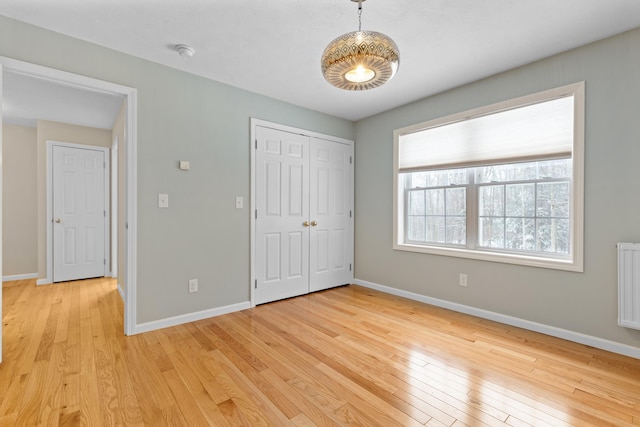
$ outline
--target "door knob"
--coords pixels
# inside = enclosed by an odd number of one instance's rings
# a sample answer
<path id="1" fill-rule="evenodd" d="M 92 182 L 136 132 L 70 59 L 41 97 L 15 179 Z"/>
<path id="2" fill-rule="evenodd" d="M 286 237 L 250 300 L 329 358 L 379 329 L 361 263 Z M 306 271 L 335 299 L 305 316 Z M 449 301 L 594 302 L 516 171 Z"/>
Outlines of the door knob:
<path id="1" fill-rule="evenodd" d="M 308 221 L 304 221 L 302 225 L 305 227 L 309 227 L 310 223 Z"/>
<path id="2" fill-rule="evenodd" d="M 61 223 L 62 222 L 61 218 L 56 218 L 55 221 L 57 223 Z"/>
<path id="3" fill-rule="evenodd" d="M 311 226 L 315 226 L 313 227 L 317 226 L 318 222 L 317 224 L 317 221 L 311 221 Z"/>

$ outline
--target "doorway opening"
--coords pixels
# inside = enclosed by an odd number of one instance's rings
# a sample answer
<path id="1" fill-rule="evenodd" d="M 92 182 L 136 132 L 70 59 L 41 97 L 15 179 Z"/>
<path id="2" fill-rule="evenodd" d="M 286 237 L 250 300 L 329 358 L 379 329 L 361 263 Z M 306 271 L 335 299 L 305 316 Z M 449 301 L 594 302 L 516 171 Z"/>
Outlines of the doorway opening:
<path id="1" fill-rule="evenodd" d="M 122 287 L 119 291 L 124 300 L 124 334 L 129 335 L 136 334 L 136 265 L 137 205 L 137 141 L 136 137 L 137 111 L 137 91 L 133 88 L 16 60 L 10 58 L 0 57 L 0 77 L 8 73 L 31 78 L 44 83 L 57 85 L 61 88 L 76 91 L 85 91 L 89 93 L 114 95 L 125 102 L 123 138 L 119 142 L 121 159 L 119 166 L 118 178 L 122 192 L 120 199 L 123 203 L 119 214 L 120 220 L 116 225 L 121 241 L 116 250 L 121 261 L 117 268 L 119 283 Z M 52 272 L 49 266 L 42 267 L 39 261 L 38 271 L 39 283 L 45 283 L 52 278 Z M 56 219 L 44 216 L 44 225 Z M 0 104 L 3 103 L 3 91 L 0 91 Z M 2 253 L 2 243 L 0 238 L 0 256 Z M 0 133 L 3 122 L 0 118 Z M 2 263 L 0 258 L 0 272 L 2 269 Z M 0 150 L 3 142 L 0 137 Z M 0 175 L 2 165 L 0 161 Z M 0 328 L 0 340 L 2 334 Z M 0 186 L 0 197 L 2 191 Z"/>

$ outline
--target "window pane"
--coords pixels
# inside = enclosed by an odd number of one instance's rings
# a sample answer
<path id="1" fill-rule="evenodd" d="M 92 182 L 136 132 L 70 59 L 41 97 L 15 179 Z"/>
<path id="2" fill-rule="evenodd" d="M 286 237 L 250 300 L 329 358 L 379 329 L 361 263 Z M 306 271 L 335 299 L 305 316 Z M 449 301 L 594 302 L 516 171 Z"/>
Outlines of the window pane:
<path id="1" fill-rule="evenodd" d="M 427 187 L 434 187 L 445 186 L 449 185 L 449 180 L 448 171 L 444 170 L 445 171 L 432 171 L 427 173 L 427 177 L 426 184 Z"/>
<path id="2" fill-rule="evenodd" d="M 537 186 L 538 191 L 537 202 L 537 217 L 568 218 L 570 209 L 569 210 L 570 188 L 569 183 L 565 182 L 558 182 L 554 183 L 539 183 Z"/>
<path id="3" fill-rule="evenodd" d="M 450 188 L 446 189 L 446 215 L 466 215 L 466 188 L 462 187 L 457 188 Z"/>
<path id="4" fill-rule="evenodd" d="M 517 181 L 530 181 L 539 179 L 558 178 L 570 178 L 572 174 L 571 163 L 571 159 L 559 159 L 554 160 L 520 163 L 478 167 L 476 173 L 476 179 L 478 183 L 504 182 Z"/>
<path id="5" fill-rule="evenodd" d="M 569 219 L 537 219 L 538 237 L 537 247 L 539 251 L 544 252 L 567 254 L 569 253 Z"/>
<path id="6" fill-rule="evenodd" d="M 572 159 L 560 159 L 558 160 L 554 160 L 537 162 L 539 163 L 538 179 L 551 178 L 570 178 L 572 175 Z"/>
<path id="7" fill-rule="evenodd" d="M 416 173 L 412 173 L 408 174 L 410 178 L 409 188 L 422 188 L 426 187 L 426 177 L 427 173 L 425 172 L 414 172 Z"/>
<path id="8" fill-rule="evenodd" d="M 446 217 L 446 243 L 454 244 L 458 245 L 462 245 L 466 244 L 466 217 Z"/>
<path id="9" fill-rule="evenodd" d="M 535 251 L 536 247 L 536 243 L 535 232 L 536 234 L 535 221 L 533 218 L 506 218 L 506 241 L 505 247 L 509 249 L 525 251 Z"/>
<path id="10" fill-rule="evenodd" d="M 483 247 L 494 248 L 504 248 L 504 220 L 501 218 L 480 218 L 480 238 L 479 245 Z"/>
<path id="11" fill-rule="evenodd" d="M 409 215 L 425 215 L 425 194 L 424 190 L 413 190 L 408 192 L 409 198 Z"/>
<path id="12" fill-rule="evenodd" d="M 433 171 L 423 172 L 417 172 L 402 174 L 402 177 L 408 177 L 408 188 L 419 188 L 440 187 L 444 187 L 452 185 L 464 185 L 468 183 L 468 176 L 467 169 L 456 169 L 452 170 Z"/>
<path id="13" fill-rule="evenodd" d="M 409 219 L 407 234 L 407 238 L 411 241 L 417 241 L 424 242 L 426 235 L 426 218 L 423 216 L 410 216 Z"/>
<path id="14" fill-rule="evenodd" d="M 511 217 L 535 217 L 535 211 L 536 202 L 535 195 L 535 184 L 515 184 L 506 186 L 506 216 Z"/>
<path id="15" fill-rule="evenodd" d="M 427 218 L 426 240 L 430 242 L 439 243 L 445 243 L 445 218 L 438 216 L 432 216 Z"/>
<path id="16" fill-rule="evenodd" d="M 467 174 L 468 169 L 454 169 L 448 171 L 448 185 L 463 185 L 468 183 L 468 172 Z"/>
<path id="17" fill-rule="evenodd" d="M 479 202 L 480 210 L 480 216 L 504 216 L 504 185 L 498 185 L 496 186 L 485 186 L 480 188 L 480 198 Z"/>
<path id="18" fill-rule="evenodd" d="M 527 163 L 519 163 L 500 165 L 482 167 L 478 168 L 477 175 L 477 179 L 479 183 L 501 182 L 516 181 L 531 180 L 536 179 L 537 173 L 537 162 L 531 162 Z"/>
<path id="19" fill-rule="evenodd" d="M 445 209 L 444 189 L 438 189 L 436 190 L 429 190 L 425 191 L 426 197 L 426 215 L 444 215 Z"/>

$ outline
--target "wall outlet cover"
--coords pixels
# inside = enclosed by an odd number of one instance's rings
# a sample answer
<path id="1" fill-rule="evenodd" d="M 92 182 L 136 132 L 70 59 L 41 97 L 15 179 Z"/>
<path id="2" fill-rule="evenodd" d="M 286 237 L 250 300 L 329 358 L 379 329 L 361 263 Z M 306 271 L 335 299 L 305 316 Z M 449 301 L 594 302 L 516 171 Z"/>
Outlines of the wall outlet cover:
<path id="1" fill-rule="evenodd" d="M 162 194 L 158 194 L 158 207 L 161 208 L 168 208 L 169 205 L 168 194 L 164 194 L 160 193 Z"/>

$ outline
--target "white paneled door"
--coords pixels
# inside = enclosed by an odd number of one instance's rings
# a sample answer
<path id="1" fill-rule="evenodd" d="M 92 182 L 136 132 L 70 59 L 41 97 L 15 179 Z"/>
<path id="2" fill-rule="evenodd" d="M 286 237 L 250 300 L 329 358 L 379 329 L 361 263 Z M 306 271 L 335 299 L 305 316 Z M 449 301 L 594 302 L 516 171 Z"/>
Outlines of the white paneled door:
<path id="1" fill-rule="evenodd" d="M 256 267 L 257 271 L 256 304 L 308 293 L 309 235 L 308 224 L 309 210 L 309 201 L 308 188 L 309 182 L 308 137 L 266 128 L 258 127 L 255 177 L 256 181 Z"/>
<path id="2" fill-rule="evenodd" d="M 105 203 L 105 151 L 54 145 L 52 149 L 52 176 L 53 250 L 53 281 L 57 282 L 104 276 L 106 268 L 105 255 L 106 208 Z"/>
<path id="3" fill-rule="evenodd" d="M 353 278 L 352 265 L 353 247 L 352 214 L 351 170 L 353 153 L 350 145 L 315 138 L 311 138 L 310 145 L 310 234 L 310 291 L 318 291 L 350 282 Z"/>
<path id="4" fill-rule="evenodd" d="M 341 143 L 265 127 L 256 126 L 255 182 L 255 278 L 254 302 L 258 304 L 295 296 L 348 283 L 353 279 L 352 267 L 353 248 L 352 203 L 352 145 Z"/>

